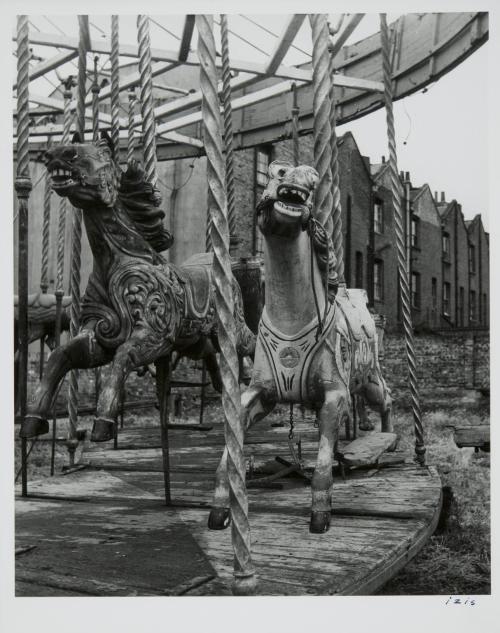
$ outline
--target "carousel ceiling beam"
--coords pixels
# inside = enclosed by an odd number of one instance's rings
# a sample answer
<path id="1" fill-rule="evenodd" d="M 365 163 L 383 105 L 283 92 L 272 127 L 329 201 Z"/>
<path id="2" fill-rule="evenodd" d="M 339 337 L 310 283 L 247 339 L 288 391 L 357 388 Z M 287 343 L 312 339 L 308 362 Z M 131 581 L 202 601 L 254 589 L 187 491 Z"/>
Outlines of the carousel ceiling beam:
<path id="1" fill-rule="evenodd" d="M 349 37 L 354 31 L 363 18 L 365 14 L 363 13 L 357 13 L 352 16 L 347 24 L 343 30 L 332 38 L 332 49 L 331 53 L 334 57 L 338 53 Z"/>
<path id="2" fill-rule="evenodd" d="M 273 75 L 282 62 L 302 24 L 305 18 L 305 14 L 294 14 L 296 15 L 289 16 L 282 33 L 271 55 L 266 68 L 266 74 Z"/>
<path id="3" fill-rule="evenodd" d="M 134 72 L 124 78 L 120 82 L 119 92 L 125 91 L 129 88 L 138 85 L 140 81 L 140 76 L 139 72 Z M 179 62 L 170 63 L 168 62 L 159 62 L 152 65 L 152 76 L 154 77 L 162 74 L 179 65 Z M 111 93 L 111 86 L 110 85 L 101 89 L 98 98 L 102 100 L 109 97 Z M 86 105 L 90 105 L 92 102 L 92 94 L 86 100 Z"/>
<path id="4" fill-rule="evenodd" d="M 195 15 L 186 15 L 183 30 L 180 47 L 178 58 L 179 62 L 185 62 L 190 51 L 190 46 L 194 28 L 195 22 Z"/>
<path id="5" fill-rule="evenodd" d="M 285 81 L 244 96 L 237 98 L 232 101 L 232 110 L 234 111 L 243 108 L 247 106 L 256 104 L 281 94 L 291 91 L 293 81 Z M 166 132 L 171 132 L 180 128 L 202 121 L 202 115 L 201 111 L 195 112 L 165 123 L 157 125 L 157 133 L 162 134 Z"/>
<path id="6" fill-rule="evenodd" d="M 78 38 L 59 35 L 35 32 L 30 34 L 30 43 L 39 45 L 54 46 L 76 50 L 78 46 Z M 377 82 L 345 76 L 337 75 L 335 79 L 336 84 L 341 87 L 378 92 L 383 92 L 383 86 L 381 82 Z M 279 65 L 273 73 L 274 77 L 310 83 L 312 79 L 312 71 L 308 69 Z M 267 64 L 231 59 L 231 68 L 237 71 L 267 76 Z M 179 64 L 178 56 L 176 52 L 161 49 L 151 48 L 152 61 L 163 61 Z M 111 46 L 110 42 L 99 40 L 92 40 L 92 53 L 110 54 Z M 119 46 L 120 56 L 138 57 L 138 47 L 134 45 L 122 45 Z M 184 64 L 199 66 L 199 60 L 196 53 L 189 53 Z M 216 64 L 220 68 L 222 64 L 221 59 L 217 57 Z"/>
<path id="7" fill-rule="evenodd" d="M 30 43 L 45 46 L 50 46 L 78 50 L 78 38 L 67 36 L 35 32 L 30 34 Z M 310 81 L 311 72 L 299 68 L 284 66 L 279 66 L 273 74 L 277 77 L 299 81 Z M 230 67 L 234 70 L 266 76 L 266 64 L 232 59 Z M 151 56 L 153 61 L 178 62 L 178 53 L 170 50 L 155 48 L 151 48 Z M 92 53 L 101 54 L 110 54 L 111 50 L 110 41 L 100 40 L 92 40 Z M 120 44 L 119 49 L 119 55 L 125 57 L 138 57 L 138 45 Z M 197 54 L 193 52 L 188 54 L 184 63 L 191 65 L 199 66 L 199 60 Z M 221 59 L 217 58 L 216 65 L 221 68 L 222 63 Z M 15 41 L 16 35 L 11 38 Z"/>
<path id="8" fill-rule="evenodd" d="M 74 50 L 69 51 L 64 51 L 40 63 L 31 70 L 29 74 L 29 81 L 32 81 L 42 76 L 46 73 L 72 60 L 78 56 L 78 52 Z M 17 90 L 17 83 L 13 83 L 13 90 Z"/>

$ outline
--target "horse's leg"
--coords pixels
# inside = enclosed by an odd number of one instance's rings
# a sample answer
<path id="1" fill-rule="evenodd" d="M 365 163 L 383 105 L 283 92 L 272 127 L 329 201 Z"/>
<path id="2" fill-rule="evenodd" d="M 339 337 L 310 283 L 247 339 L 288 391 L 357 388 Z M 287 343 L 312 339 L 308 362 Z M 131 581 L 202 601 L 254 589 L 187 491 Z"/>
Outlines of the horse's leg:
<path id="1" fill-rule="evenodd" d="M 356 408 L 358 415 L 359 422 L 358 427 L 361 430 L 366 431 L 370 431 L 375 429 L 374 424 L 370 420 L 368 416 L 366 407 L 365 398 L 366 390 L 364 389 L 359 393 L 354 396 Z"/>
<path id="2" fill-rule="evenodd" d="M 218 530 L 225 529 L 230 523 L 230 510 L 229 487 L 227 467 L 228 450 L 226 446 L 216 472 L 215 479 L 215 488 L 212 507 L 208 521 L 208 527 L 212 530 Z M 242 394 L 241 401 L 241 418 L 245 433 L 250 428 L 253 423 L 262 419 L 270 413 L 275 406 L 274 402 L 264 401 L 261 397 L 262 393 L 260 389 L 256 388 L 251 388 Z"/>
<path id="3" fill-rule="evenodd" d="M 333 388 L 325 391 L 325 400 L 319 411 L 318 419 L 320 436 L 317 460 L 311 484 L 312 490 L 312 509 L 310 523 L 310 533 L 323 533 L 329 530 L 331 514 L 331 488 L 333 484 L 333 476 L 332 472 L 334 452 L 340 425 L 345 416 L 349 416 L 348 395 L 343 388 Z"/>
<path id="4" fill-rule="evenodd" d="M 364 389 L 364 395 L 368 403 L 376 409 L 378 410 L 381 416 L 381 428 L 382 432 L 393 432 L 392 417 L 392 399 L 388 388 L 380 372 L 377 377 L 377 382 L 369 382 Z"/>
<path id="5" fill-rule="evenodd" d="M 170 343 L 159 340 L 158 334 L 145 330 L 136 330 L 126 342 L 116 349 L 110 372 L 100 392 L 97 407 L 97 412 L 92 431 L 91 440 L 97 442 L 107 441 L 113 438 L 116 421 L 119 411 L 122 388 L 128 376 L 133 369 L 144 365 L 148 365 L 160 357 L 170 354 L 172 347 Z"/>
<path id="6" fill-rule="evenodd" d="M 67 343 L 56 348 L 49 356 L 43 376 L 27 408 L 27 415 L 21 425 L 20 436 L 28 438 L 47 433 L 49 429 L 48 418 L 51 412 L 59 384 L 68 371 L 72 369 L 83 369 L 100 366 L 108 362 L 112 357 L 112 352 L 100 346 L 95 340 L 93 331 L 85 329 Z"/>

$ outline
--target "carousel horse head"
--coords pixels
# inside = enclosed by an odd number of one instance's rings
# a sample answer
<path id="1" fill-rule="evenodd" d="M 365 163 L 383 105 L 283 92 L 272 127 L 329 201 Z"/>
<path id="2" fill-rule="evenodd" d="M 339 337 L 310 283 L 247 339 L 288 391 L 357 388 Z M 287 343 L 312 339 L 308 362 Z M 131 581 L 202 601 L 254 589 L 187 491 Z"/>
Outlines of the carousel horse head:
<path id="1" fill-rule="evenodd" d="M 46 166 L 51 176 L 51 182 L 53 190 L 62 197 L 67 197 L 74 206 L 84 209 L 89 206 L 102 205 L 109 207 L 113 206 L 116 202 L 121 175 L 121 171 L 114 161 L 112 142 L 106 134 L 97 143 L 82 143 L 79 135 L 75 133 L 72 143 L 59 145 L 48 150 L 45 155 Z"/>
<path id="2" fill-rule="evenodd" d="M 295 166 L 285 162 L 275 161 L 269 165 L 269 181 L 257 206 L 259 228 L 264 235 L 274 234 L 286 237 L 295 237 L 300 231 L 305 230 L 312 213 L 314 193 L 318 180 L 318 174 L 314 168 L 305 165 Z"/>

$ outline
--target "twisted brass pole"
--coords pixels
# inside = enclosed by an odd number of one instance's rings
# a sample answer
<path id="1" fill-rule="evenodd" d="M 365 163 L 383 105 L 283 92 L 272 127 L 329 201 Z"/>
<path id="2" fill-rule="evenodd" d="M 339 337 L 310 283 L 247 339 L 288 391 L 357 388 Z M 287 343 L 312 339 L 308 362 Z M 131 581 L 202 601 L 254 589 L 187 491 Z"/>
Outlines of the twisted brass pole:
<path id="1" fill-rule="evenodd" d="M 70 292 L 71 298 L 70 321 L 70 337 L 73 338 L 78 334 L 80 318 L 80 294 L 82 213 L 81 209 L 75 207 L 73 211 L 72 244 L 70 270 Z M 89 35 L 88 16 L 78 16 L 79 26 L 78 68 L 76 113 L 77 123 L 77 131 L 84 143 L 85 125 L 85 98 L 86 94 L 87 46 Z M 74 464 L 75 451 L 78 445 L 77 433 L 78 405 L 78 369 L 72 369 L 69 375 L 68 419 L 69 423 L 67 445 L 69 456 L 69 464 L 71 468 Z"/>
<path id="2" fill-rule="evenodd" d="M 29 28 L 28 15 L 19 15 L 17 19 L 17 162 L 15 188 L 18 200 L 18 349 L 19 356 L 18 372 L 18 390 L 19 412 L 23 422 L 26 414 L 27 394 L 28 356 L 28 316 L 27 311 L 28 287 L 28 201 L 32 186 L 29 167 L 29 61 L 30 57 L 29 44 Z M 22 496 L 27 496 L 27 438 L 21 438 L 21 452 Z"/>
<path id="3" fill-rule="evenodd" d="M 234 173 L 233 139 L 232 116 L 231 93 L 231 77 L 229 53 L 228 32 L 227 16 L 221 13 L 220 18 L 221 41 L 222 77 L 222 99 L 224 126 L 224 132 L 223 136 L 224 142 L 226 177 L 227 209 L 229 228 L 229 237 L 230 241 L 229 245 L 230 253 L 233 253 L 238 243 L 236 231 L 235 196 Z"/>
<path id="4" fill-rule="evenodd" d="M 155 186 L 157 181 L 156 158 L 156 138 L 153 97 L 153 86 L 151 64 L 152 66 L 149 30 L 149 18 L 145 15 L 137 15 L 137 30 L 139 54 L 140 92 L 140 104 L 142 119 L 142 126 L 144 157 L 144 162 L 146 178 Z"/>
<path id="5" fill-rule="evenodd" d="M 119 155 L 119 142 L 120 122 L 119 118 L 120 98 L 120 94 L 119 89 L 120 85 L 119 64 L 119 15 L 111 15 L 111 53 L 110 57 L 111 67 L 111 90 L 110 94 L 111 114 L 111 138 L 115 153 L 118 158 Z"/>
<path id="6" fill-rule="evenodd" d="M 42 229 L 42 243 L 41 264 L 40 287 L 42 293 L 46 293 L 48 289 L 48 267 L 49 253 L 50 231 L 51 205 L 51 196 L 52 192 L 51 181 L 51 176 L 47 170 L 45 175 L 44 190 L 43 218 Z M 50 147 L 50 141 L 47 146 Z"/>
<path id="7" fill-rule="evenodd" d="M 134 125 L 135 107 L 136 101 L 135 88 L 130 88 L 128 94 L 128 126 L 127 163 L 134 159 L 135 151 L 135 138 L 133 126 Z"/>
<path id="8" fill-rule="evenodd" d="M 93 80 L 91 88 L 92 96 L 92 138 L 93 142 L 97 142 L 99 139 L 99 91 L 100 93 L 98 78 L 98 69 L 97 71 L 98 56 L 94 56 L 94 67 Z"/>
<path id="9" fill-rule="evenodd" d="M 382 63 L 383 67 L 384 99 L 386 114 L 389 155 L 389 170 L 394 214 L 398 265 L 399 288 L 401 300 L 403 322 L 408 368 L 408 374 L 414 422 L 416 459 L 421 465 L 425 465 L 425 448 L 421 413 L 418 390 L 411 310 L 410 292 L 405 247 L 401 185 L 398 175 L 395 130 L 393 107 L 393 95 L 390 56 L 390 46 L 388 28 L 385 14 L 380 15 Z"/>
<path id="10" fill-rule="evenodd" d="M 309 17 L 312 30 L 313 110 L 314 124 L 313 123 L 314 155 L 315 167 L 319 175 L 319 180 L 315 195 L 316 217 L 327 230 L 328 235 L 332 235 L 332 199 L 331 152 L 330 96 L 329 57 L 327 48 L 328 34 L 326 16 L 322 14 L 311 14 Z"/>
<path id="11" fill-rule="evenodd" d="M 339 164 L 339 160 L 336 129 L 335 97 L 334 78 L 334 59 L 333 52 L 329 51 L 330 103 L 331 153 L 332 195 L 332 239 L 337 262 L 336 264 L 337 280 L 339 284 L 344 285 L 344 251 L 343 242 L 342 219 L 340 187 Z"/>
<path id="12" fill-rule="evenodd" d="M 299 110 L 297 98 L 297 87 L 295 81 L 292 85 L 293 100 L 291 113 L 292 133 L 293 155 L 293 161 L 295 166 L 299 165 L 300 158 L 299 135 Z"/>
<path id="13" fill-rule="evenodd" d="M 248 518 L 248 503 L 245 481 L 245 464 L 243 452 L 244 431 L 241 416 L 241 406 L 238 379 L 238 360 L 236 350 L 236 334 L 233 311 L 232 274 L 229 252 L 229 234 L 226 197 L 224 187 L 225 181 L 220 112 L 217 88 L 217 75 L 215 61 L 216 52 L 213 31 L 213 17 L 208 15 L 196 15 L 196 24 L 198 32 L 198 55 L 200 63 L 200 81 L 202 96 L 203 139 L 207 156 L 207 177 L 211 204 L 211 235 L 213 247 L 213 272 L 218 330 L 218 334 L 221 350 L 220 366 L 223 386 L 222 401 L 225 417 L 225 440 L 228 454 L 227 463 L 232 521 L 231 530 L 234 553 L 234 574 L 233 593 L 246 594 L 255 592 L 256 583 L 250 549 L 250 528 Z"/>

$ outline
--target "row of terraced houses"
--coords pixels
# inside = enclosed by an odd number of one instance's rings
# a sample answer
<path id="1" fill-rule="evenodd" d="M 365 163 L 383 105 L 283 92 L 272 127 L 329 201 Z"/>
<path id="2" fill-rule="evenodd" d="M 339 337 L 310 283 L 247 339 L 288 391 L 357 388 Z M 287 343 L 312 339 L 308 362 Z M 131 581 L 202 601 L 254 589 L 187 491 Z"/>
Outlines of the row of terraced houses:
<path id="1" fill-rule="evenodd" d="M 489 324 L 489 237 L 478 214 L 471 220 L 465 220 L 460 204 L 454 199 L 447 201 L 444 192 L 433 194 L 428 184 L 416 186 L 411 182 L 410 173 L 400 173 L 404 199 L 404 224 L 410 284 L 413 323 L 416 330 L 440 330 L 448 328 L 486 328 Z M 362 156 L 353 135 L 349 132 L 339 138 L 340 181 L 344 243 L 345 276 L 348 287 L 364 288 L 375 311 L 386 316 L 388 330 L 400 329 L 401 309 L 397 288 L 397 255 L 394 216 L 387 163 L 372 164 L 368 158 Z M 247 213 L 249 204 L 254 208 L 266 182 L 267 166 L 272 160 L 291 160 L 291 141 L 283 141 L 272 145 L 238 152 L 236 156 L 236 179 L 239 245 L 237 251 L 240 256 L 261 254 L 262 242 L 255 225 L 255 215 Z M 300 162 L 313 165 L 311 136 L 301 137 Z"/>

